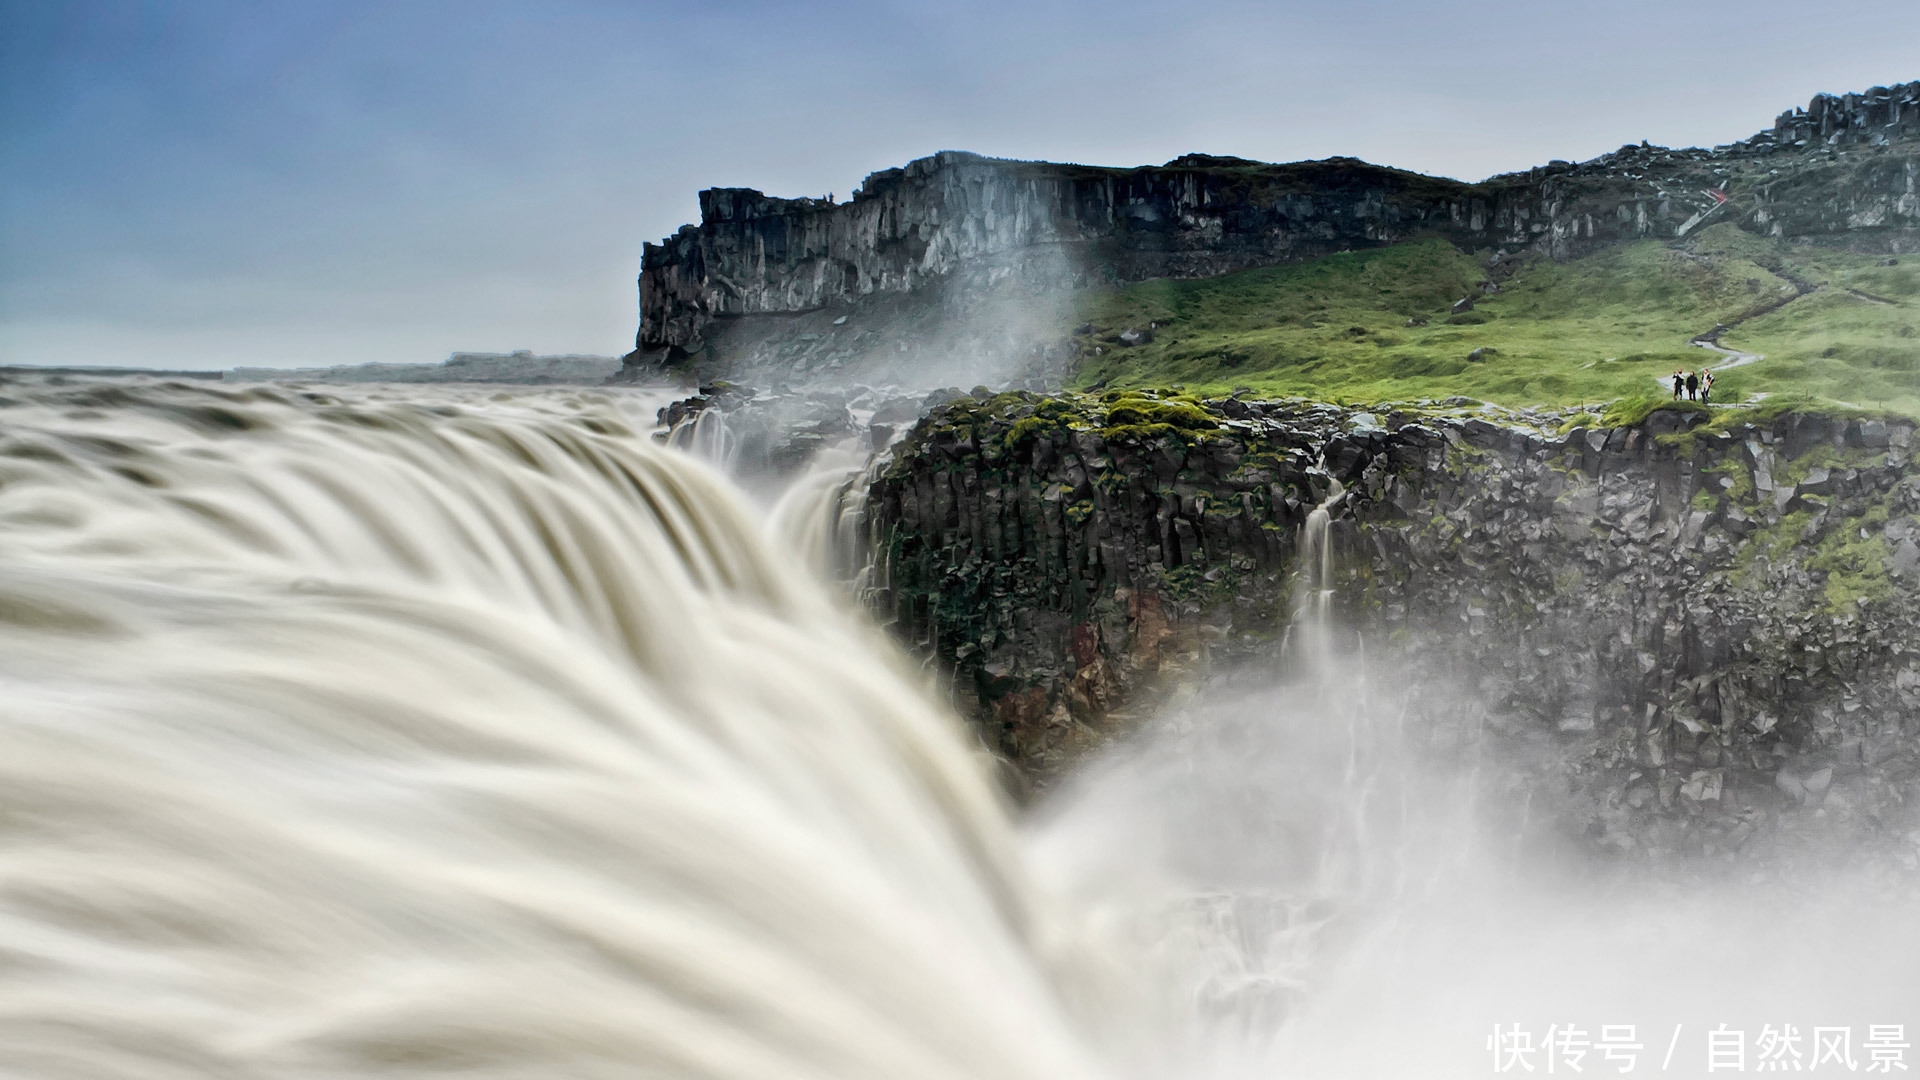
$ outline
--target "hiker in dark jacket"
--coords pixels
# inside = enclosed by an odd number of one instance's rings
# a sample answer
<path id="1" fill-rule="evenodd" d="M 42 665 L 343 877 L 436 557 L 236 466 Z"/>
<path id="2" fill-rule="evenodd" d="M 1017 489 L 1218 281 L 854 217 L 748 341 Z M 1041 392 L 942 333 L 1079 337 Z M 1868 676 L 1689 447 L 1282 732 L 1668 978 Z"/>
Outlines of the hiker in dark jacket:
<path id="1" fill-rule="evenodd" d="M 1686 378 L 1685 384 L 1688 400 L 1696 400 L 1699 386 L 1699 379 L 1697 374 L 1689 372 Z"/>
<path id="2" fill-rule="evenodd" d="M 1683 388 L 1684 376 L 1682 370 L 1677 369 L 1673 376 L 1673 399 L 1677 401 L 1680 397 Z"/>

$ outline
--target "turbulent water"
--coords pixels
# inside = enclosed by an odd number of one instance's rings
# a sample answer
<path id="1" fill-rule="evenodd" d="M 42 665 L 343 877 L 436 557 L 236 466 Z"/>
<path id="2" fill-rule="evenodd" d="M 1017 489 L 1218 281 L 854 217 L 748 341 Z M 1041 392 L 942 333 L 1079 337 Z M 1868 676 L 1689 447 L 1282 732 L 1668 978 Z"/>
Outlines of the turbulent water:
<path id="1" fill-rule="evenodd" d="M 0 1072 L 29 1076 L 363 1075 L 395 1070 L 553 1076 L 1073 1077 L 1095 1070 L 1065 1018 L 1065 967 L 1023 877 L 1005 810 L 951 719 L 780 550 L 713 473 L 644 439 L 645 404 L 589 392 L 300 393 L 98 384 L 7 387 L 0 434 Z"/>
<path id="2" fill-rule="evenodd" d="M 0 1075 L 31 1077 L 593 1076 L 918 1078 L 1485 1075 L 1484 1033 L 1495 1023 L 1639 1024 L 1655 1058 L 1674 1022 L 1898 1023 L 1918 1021 L 1911 892 L 1892 906 L 1845 879 L 1811 880 L 1788 898 L 1726 883 L 1675 888 L 1537 871 L 1472 720 L 1412 730 L 1405 693 L 1365 677 L 1365 656 L 1323 625 L 1330 564 L 1311 557 L 1296 623 L 1315 642 L 1310 670 L 1189 699 L 1017 823 L 996 789 L 992 767 L 914 667 L 820 581 L 869 574 L 851 532 L 863 455 L 824 458 L 763 518 L 712 468 L 650 439 L 655 400 L 609 391 L 184 386 L 48 380 L 0 385 Z M 1324 553 L 1327 514 L 1302 544 Z M 1693 1049 L 1669 1073 L 1698 1073 Z"/>

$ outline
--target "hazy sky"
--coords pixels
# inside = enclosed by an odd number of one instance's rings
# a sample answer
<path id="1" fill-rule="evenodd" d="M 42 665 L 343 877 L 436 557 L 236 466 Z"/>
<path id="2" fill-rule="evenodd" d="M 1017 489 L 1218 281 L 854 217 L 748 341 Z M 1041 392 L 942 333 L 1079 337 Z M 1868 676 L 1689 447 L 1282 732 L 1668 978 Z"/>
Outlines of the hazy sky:
<path id="1" fill-rule="evenodd" d="M 696 191 L 721 184 L 844 198 L 867 173 L 942 149 L 1110 165 L 1159 163 L 1191 150 L 1281 161 L 1342 155 L 1470 180 L 1559 158 L 1586 159 L 1630 141 L 1699 146 L 1745 137 L 1812 95 L 1920 78 L 1920 3 L 1460 1 L 1145 4 L 1130 0 L 994 3 L 647 3 L 293 0 L 0 0 L 0 361 L 206 367 L 437 360 L 454 350 L 624 353 L 632 344 L 640 247 L 697 218 Z"/>

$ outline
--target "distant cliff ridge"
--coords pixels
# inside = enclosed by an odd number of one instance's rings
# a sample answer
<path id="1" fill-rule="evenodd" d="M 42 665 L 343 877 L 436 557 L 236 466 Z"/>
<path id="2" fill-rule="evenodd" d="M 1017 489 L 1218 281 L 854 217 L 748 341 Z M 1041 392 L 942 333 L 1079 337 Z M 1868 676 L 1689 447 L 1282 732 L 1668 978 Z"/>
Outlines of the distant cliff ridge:
<path id="1" fill-rule="evenodd" d="M 429 383 L 598 384 L 620 370 L 620 363 L 616 358 L 584 354 L 536 355 L 527 349 L 506 353 L 454 353 L 444 362 L 433 364 L 370 363 L 309 368 L 236 368 L 225 376 L 230 381 L 288 381 Z"/>
<path id="2" fill-rule="evenodd" d="M 1681 236 L 1711 218 L 1769 235 L 1892 253 L 1920 249 L 1920 81 L 1843 96 L 1820 95 L 1750 139 L 1709 150 L 1629 146 L 1585 163 L 1560 162 L 1471 184 L 1343 159 L 1276 165 L 1195 153 L 1156 167 L 1116 168 L 1002 160 L 949 151 L 870 175 L 849 202 L 773 198 L 751 189 L 711 189 L 701 193 L 702 222 L 644 250 L 640 280 L 641 321 L 628 374 L 688 365 L 709 371 L 733 364 L 752 341 L 726 342 L 730 325 L 761 316 L 839 315 L 899 297 L 950 294 L 954 285 L 1068 286 L 1207 276 L 1436 234 L 1487 255 L 1491 271 L 1529 253 L 1564 259 L 1628 239 Z M 797 329 L 813 337 L 847 336 L 830 320 Z"/>

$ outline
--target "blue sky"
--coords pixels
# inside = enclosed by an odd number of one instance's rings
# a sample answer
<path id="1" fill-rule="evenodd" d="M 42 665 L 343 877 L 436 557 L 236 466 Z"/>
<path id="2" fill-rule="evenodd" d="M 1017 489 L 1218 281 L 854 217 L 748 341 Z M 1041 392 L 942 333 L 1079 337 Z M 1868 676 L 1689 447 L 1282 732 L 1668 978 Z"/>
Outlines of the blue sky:
<path id="1" fill-rule="evenodd" d="M 942 149 L 1100 164 L 1158 163 L 1192 150 L 1282 161 L 1340 154 L 1469 180 L 1558 158 L 1585 159 L 1631 140 L 1689 146 L 1744 138 L 1807 97 L 1920 77 L 1920 5 L 1891 3 L 1553 2 L 1136 3 L 1131 0 L 957 4 L 859 3 L 315 2 L 0 0 L 0 361 L 198 367 L 439 360 L 452 350 L 624 351 L 632 345 L 640 246 L 696 218 L 699 188 L 740 184 L 783 195 L 849 193 L 866 173 Z"/>

